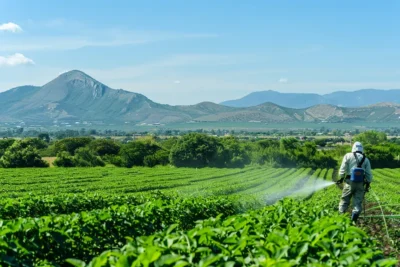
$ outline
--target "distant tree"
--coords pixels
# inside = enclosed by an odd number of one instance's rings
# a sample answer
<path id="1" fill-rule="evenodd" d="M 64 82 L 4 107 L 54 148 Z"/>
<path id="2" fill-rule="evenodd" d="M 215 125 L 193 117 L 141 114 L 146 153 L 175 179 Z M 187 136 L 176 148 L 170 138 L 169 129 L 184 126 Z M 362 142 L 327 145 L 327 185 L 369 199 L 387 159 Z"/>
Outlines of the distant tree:
<path id="1" fill-rule="evenodd" d="M 218 147 L 218 142 L 216 138 L 208 136 L 204 134 L 194 133 L 189 134 L 185 135 L 172 147 L 170 155 L 170 162 L 174 165 L 180 167 L 202 167 L 209 166 L 216 159 Z"/>
<path id="2" fill-rule="evenodd" d="M 144 166 L 151 167 L 153 167 L 157 165 L 165 165 L 169 164 L 169 151 L 168 151 L 164 149 L 158 149 L 154 154 L 148 155 L 144 157 L 143 162 Z"/>
<path id="3" fill-rule="evenodd" d="M 15 139 L 7 138 L 5 139 L 0 139 L 0 158 L 2 157 L 5 152 L 9 147 L 13 145 L 13 144 L 16 140 Z"/>
<path id="4" fill-rule="evenodd" d="M 53 165 L 57 167 L 75 167 L 76 165 L 75 158 L 68 153 L 69 152 L 63 151 L 57 154 L 57 158 L 54 160 Z"/>
<path id="5" fill-rule="evenodd" d="M 321 153 L 319 153 L 314 157 L 313 157 L 308 166 L 305 167 L 311 167 L 315 169 L 320 168 L 336 168 L 338 164 L 338 161 L 337 161 L 332 157 L 328 155 L 325 155 Z"/>
<path id="6" fill-rule="evenodd" d="M 91 167 L 102 166 L 100 167 L 106 166 L 104 162 L 100 157 L 95 155 L 89 148 L 85 147 L 81 147 L 81 148 L 76 149 L 74 159 L 75 157 L 75 162 L 76 166 L 81 167 Z"/>
<path id="7" fill-rule="evenodd" d="M 311 158 L 315 156 L 317 152 L 316 144 L 312 142 L 305 142 L 302 146 L 298 147 L 296 152 L 299 154 L 303 154 L 306 158 Z"/>
<path id="8" fill-rule="evenodd" d="M 0 150 L 5 150 L 11 146 L 16 140 L 11 138 L 6 138 L 4 139 L 0 139 Z"/>
<path id="9" fill-rule="evenodd" d="M 133 141 L 133 138 L 130 136 L 126 137 L 122 140 L 122 144 L 123 142 L 125 144 L 130 142 Z"/>
<path id="10" fill-rule="evenodd" d="M 64 151 L 61 152 L 57 154 L 57 157 L 53 164 L 58 167 L 88 167 L 105 166 L 105 164 L 103 160 L 98 156 L 93 153 L 89 148 L 85 147 L 81 147 L 76 150 L 74 156 L 71 156 L 68 152 Z"/>
<path id="11" fill-rule="evenodd" d="M 36 148 L 32 147 L 34 146 L 24 144 L 23 141 L 15 141 L 4 153 L 0 160 L 0 165 L 5 168 L 33 167 L 49 167 L 48 163 L 42 160 Z"/>
<path id="12" fill-rule="evenodd" d="M 123 145 L 120 151 L 120 156 L 124 166 L 129 168 L 133 166 L 143 166 L 145 165 L 144 161 L 145 157 L 150 155 L 154 155 L 157 151 L 162 149 L 157 143 L 151 140 L 139 140 L 141 141 L 136 141 Z"/>
<path id="13" fill-rule="evenodd" d="M 280 145 L 279 141 L 271 139 L 263 139 L 265 140 L 261 140 L 257 142 L 257 145 L 262 149 L 266 149 L 264 148 L 270 147 L 274 148 L 279 149 Z"/>
<path id="14" fill-rule="evenodd" d="M 315 139 L 314 142 L 315 144 L 321 147 L 325 147 L 327 144 L 327 139 Z"/>
<path id="15" fill-rule="evenodd" d="M 90 129 L 89 132 L 90 135 L 97 135 L 97 130 L 95 129 Z"/>
<path id="16" fill-rule="evenodd" d="M 280 141 L 280 148 L 282 152 L 292 153 L 299 145 L 299 141 L 295 138 L 289 137 L 291 138 L 282 138 Z"/>
<path id="17" fill-rule="evenodd" d="M 67 130 L 59 131 L 55 133 L 55 137 L 60 140 L 61 139 L 67 138 L 70 137 L 76 137 L 80 135 L 79 131 L 75 130 L 71 130 L 69 129 Z"/>
<path id="18" fill-rule="evenodd" d="M 164 149 L 169 150 L 178 142 L 178 138 L 176 137 L 170 137 L 172 138 L 168 138 L 160 143 L 160 144 Z"/>
<path id="19" fill-rule="evenodd" d="M 124 163 L 121 157 L 122 156 L 116 155 L 106 155 L 102 157 L 102 160 L 107 163 L 111 164 L 117 167 L 124 167 Z"/>
<path id="20" fill-rule="evenodd" d="M 30 146 L 31 146 L 37 149 L 44 149 L 48 147 L 48 143 L 47 143 L 41 139 L 37 138 L 26 138 L 21 141 L 21 146 L 25 147 Z"/>
<path id="21" fill-rule="evenodd" d="M 387 136 L 384 132 L 372 131 L 366 131 L 354 137 L 355 142 L 356 141 L 359 141 L 364 144 L 376 145 L 386 141 L 387 140 Z"/>
<path id="22" fill-rule="evenodd" d="M 366 155 L 370 161 L 373 168 L 399 168 L 400 166 L 399 161 L 395 160 L 395 156 L 393 155 L 393 151 L 390 147 L 386 146 L 376 146 L 366 145 L 364 150 Z"/>
<path id="23" fill-rule="evenodd" d="M 249 154 L 246 149 L 237 138 L 233 137 L 224 137 L 219 140 L 220 145 L 218 146 L 216 158 L 214 162 L 211 162 L 211 166 L 220 167 L 234 167 L 241 168 L 250 163 L 250 158 Z"/>
<path id="24" fill-rule="evenodd" d="M 69 154 L 74 155 L 76 149 L 87 146 L 89 144 L 93 141 L 93 138 L 89 137 L 68 137 L 70 138 L 65 138 L 61 140 L 56 141 L 54 145 L 54 151 L 57 153 L 64 151 L 68 152 Z"/>
<path id="25" fill-rule="evenodd" d="M 153 167 L 157 165 L 158 163 L 157 159 L 156 159 L 155 155 L 148 155 L 144 157 L 143 161 L 143 165 L 147 167 Z"/>
<path id="26" fill-rule="evenodd" d="M 89 147 L 94 153 L 102 157 L 106 155 L 116 155 L 119 153 L 121 146 L 116 142 L 110 139 L 97 139 L 91 142 L 90 141 Z"/>
<path id="27" fill-rule="evenodd" d="M 39 139 L 47 143 L 51 142 L 50 141 L 50 135 L 47 133 L 41 133 L 38 135 L 38 139 Z"/>

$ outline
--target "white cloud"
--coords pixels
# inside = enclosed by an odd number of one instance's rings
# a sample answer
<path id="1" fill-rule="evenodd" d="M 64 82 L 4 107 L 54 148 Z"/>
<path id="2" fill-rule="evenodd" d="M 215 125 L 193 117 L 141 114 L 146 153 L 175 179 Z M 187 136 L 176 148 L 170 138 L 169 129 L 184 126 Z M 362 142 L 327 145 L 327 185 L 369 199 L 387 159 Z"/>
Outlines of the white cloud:
<path id="1" fill-rule="evenodd" d="M 26 57 L 22 54 L 18 53 L 13 54 L 15 55 L 5 56 L 7 57 L 0 56 L 0 67 L 3 66 L 13 66 L 29 64 L 35 64 L 33 60 Z"/>
<path id="2" fill-rule="evenodd" d="M 15 33 L 17 32 L 21 32 L 22 30 L 22 28 L 18 25 L 14 23 L 10 22 L 8 23 L 0 24 L 0 31 L 7 31 Z"/>
<path id="3" fill-rule="evenodd" d="M 173 82 L 176 84 L 180 84 L 182 82 L 178 80 L 177 80 Z"/>
<path id="4" fill-rule="evenodd" d="M 281 78 L 277 81 L 280 83 L 284 83 L 284 84 L 288 83 L 289 80 L 286 78 Z"/>

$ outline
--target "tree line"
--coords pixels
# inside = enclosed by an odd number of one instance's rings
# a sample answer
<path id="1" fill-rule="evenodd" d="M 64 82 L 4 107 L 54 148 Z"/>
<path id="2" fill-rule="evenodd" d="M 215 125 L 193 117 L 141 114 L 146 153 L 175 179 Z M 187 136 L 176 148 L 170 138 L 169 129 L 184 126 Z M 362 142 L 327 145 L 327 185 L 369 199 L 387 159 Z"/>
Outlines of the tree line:
<path id="1" fill-rule="evenodd" d="M 53 141 L 48 134 L 42 133 L 36 138 L 14 139 L 0 139 L 0 166 L 5 168 L 28 167 L 46 167 L 50 165 L 41 157 L 55 157 L 54 166 L 61 167 L 88 167 L 113 165 L 119 167 L 147 166 L 152 167 L 159 165 L 172 165 L 178 167 L 195 167 L 240 168 L 251 164 L 268 165 L 274 167 L 294 167 L 333 168 L 337 167 L 343 155 L 351 150 L 350 145 L 342 145 L 341 140 L 337 141 L 329 139 L 301 140 L 297 138 L 264 139 L 242 140 L 234 136 L 217 137 L 199 133 L 191 133 L 178 137 L 172 137 L 164 140 L 149 136 L 135 140 L 126 143 L 108 138 L 95 138 L 87 136 L 79 137 L 69 137 Z M 358 135 L 353 139 L 364 142 L 366 155 L 370 158 L 372 167 L 379 168 L 387 167 L 391 168 L 400 167 L 400 143 L 398 139 L 388 140 L 386 134 L 382 132 L 368 131 Z"/>

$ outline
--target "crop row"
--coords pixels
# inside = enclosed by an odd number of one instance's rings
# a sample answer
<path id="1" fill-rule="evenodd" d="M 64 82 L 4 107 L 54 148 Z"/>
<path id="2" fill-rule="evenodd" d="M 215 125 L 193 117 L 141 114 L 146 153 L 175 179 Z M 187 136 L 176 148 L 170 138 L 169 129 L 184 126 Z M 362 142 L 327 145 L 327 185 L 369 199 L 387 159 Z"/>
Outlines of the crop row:
<path id="1" fill-rule="evenodd" d="M 67 194 L 63 193 L 44 195 L 31 193 L 19 198 L 2 198 L 0 201 L 0 218 L 4 220 L 14 219 L 20 217 L 38 217 L 48 215 L 66 214 L 74 212 L 87 211 L 95 209 L 102 209 L 114 205 L 121 205 L 125 204 L 136 205 L 155 199 L 163 198 L 164 199 L 178 195 L 181 197 L 200 196 L 234 195 L 243 202 L 251 202 L 270 203 L 280 198 L 301 192 L 304 182 L 306 187 L 315 182 L 316 175 L 320 173 L 324 173 L 328 170 L 318 170 L 309 178 L 310 169 L 259 168 L 242 171 L 236 171 L 228 174 L 224 173 L 218 176 L 215 174 L 205 181 L 202 175 L 195 177 L 192 176 L 190 181 L 184 181 L 189 185 L 174 187 L 174 185 L 180 178 L 167 176 L 171 181 L 167 189 L 162 190 L 163 193 L 155 189 L 147 191 L 145 188 L 154 187 L 148 180 L 142 187 L 142 191 L 129 193 L 116 193 L 111 190 L 112 186 L 104 182 L 101 189 L 92 194 L 89 186 L 83 186 L 79 189 L 83 192 L 72 194 Z M 158 177 L 151 177 L 156 184 L 160 180 L 166 179 L 166 175 L 161 175 Z M 136 185 L 140 182 L 131 179 L 129 182 Z M 36 185 L 39 187 L 46 187 L 46 185 Z M 185 180 L 188 178 L 181 178 Z"/>
<path id="2" fill-rule="evenodd" d="M 205 194 L 210 195 L 229 195 L 237 193 L 241 195 L 243 191 L 251 189 L 259 186 L 265 183 L 271 184 L 274 180 L 274 175 L 285 175 L 290 169 L 261 169 L 256 172 L 251 172 L 245 173 L 233 179 L 222 181 L 207 183 L 198 184 L 197 188 L 196 188 L 201 195 Z"/>
<path id="3" fill-rule="evenodd" d="M 131 169 L 109 168 L 75 169 L 67 170 L 58 168 L 42 170 L 38 169 L 14 169 L 7 172 L 0 170 L 0 195 L 7 197 L 22 197 L 30 194 L 41 195 L 68 193 L 78 193 L 87 191 L 94 192 L 101 192 L 106 185 L 109 193 L 117 193 L 140 192 L 161 189 L 165 190 L 171 188 L 189 185 L 193 182 L 209 181 L 221 179 L 225 177 L 231 177 L 238 176 L 245 172 L 252 172 L 254 168 L 238 169 L 223 169 L 221 170 L 208 168 L 196 170 L 183 168 L 181 169 L 166 167 L 154 168 L 138 168 Z"/>
<path id="4" fill-rule="evenodd" d="M 77 259 L 71 259 L 68 261 L 78 267 L 87 265 L 91 267 L 116 266 L 349 266 L 395 266 L 396 260 L 392 259 L 383 259 L 383 253 L 377 249 L 374 241 L 364 232 L 352 226 L 349 219 L 338 215 L 332 215 L 321 206 L 311 207 L 303 203 L 292 200 L 286 200 L 260 210 L 230 217 L 224 220 L 220 218 L 206 220 L 198 223 L 194 229 L 187 231 L 181 231 L 172 226 L 165 231 L 144 237 L 132 237 L 129 243 L 121 249 L 106 251 L 87 264 Z"/>
<path id="5" fill-rule="evenodd" d="M 129 205 L 113 206 L 106 209 L 55 216 L 46 216 L 38 218 L 24 218 L 8 221 L 0 221 L 0 265 L 25 266 L 33 266 L 42 262 L 47 262 L 55 265 L 64 263 L 67 258 L 76 258 L 88 260 L 106 249 L 118 248 L 125 244 L 127 236 L 135 237 L 149 235 L 167 228 L 172 224 L 177 224 L 179 229 L 191 229 L 197 220 L 215 217 L 219 215 L 224 217 L 235 214 L 237 210 L 233 202 L 225 198 L 201 199 L 188 198 L 165 201 L 160 199 L 148 202 L 142 205 L 135 206 Z"/>
<path id="6" fill-rule="evenodd" d="M 0 219 L 5 220 L 9 220 L 16 219 L 20 217 L 39 217 L 49 215 L 53 215 L 66 214 L 105 208 L 117 205 L 138 205 L 150 201 L 161 199 L 166 202 L 171 201 L 176 197 L 174 194 L 167 195 L 160 192 L 153 192 L 148 194 L 126 195 L 90 194 L 65 194 L 45 196 L 33 196 L 22 198 L 5 198 L 0 200 Z"/>

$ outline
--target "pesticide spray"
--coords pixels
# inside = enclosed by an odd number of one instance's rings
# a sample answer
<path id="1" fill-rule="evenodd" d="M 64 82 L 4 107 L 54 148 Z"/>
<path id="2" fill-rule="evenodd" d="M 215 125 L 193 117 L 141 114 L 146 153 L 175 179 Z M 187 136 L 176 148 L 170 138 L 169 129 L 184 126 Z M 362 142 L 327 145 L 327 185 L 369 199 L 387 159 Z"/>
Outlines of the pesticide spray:
<path id="1" fill-rule="evenodd" d="M 264 201 L 267 204 L 272 204 L 279 200 L 280 199 L 287 197 L 298 198 L 305 198 L 310 196 L 314 193 L 320 190 L 328 187 L 335 184 L 335 182 L 317 179 L 315 179 L 313 184 L 307 185 L 302 186 L 300 189 L 289 189 L 285 191 L 279 192 L 271 195 L 265 196 Z"/>
<path id="2" fill-rule="evenodd" d="M 310 186 L 304 187 L 295 192 L 297 193 L 296 194 L 306 195 L 310 195 L 314 193 L 315 192 L 330 186 L 335 184 L 335 182 L 322 180 L 316 180 L 314 184 Z"/>

